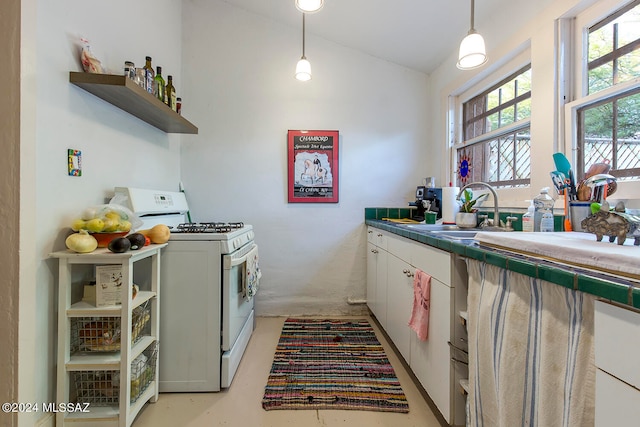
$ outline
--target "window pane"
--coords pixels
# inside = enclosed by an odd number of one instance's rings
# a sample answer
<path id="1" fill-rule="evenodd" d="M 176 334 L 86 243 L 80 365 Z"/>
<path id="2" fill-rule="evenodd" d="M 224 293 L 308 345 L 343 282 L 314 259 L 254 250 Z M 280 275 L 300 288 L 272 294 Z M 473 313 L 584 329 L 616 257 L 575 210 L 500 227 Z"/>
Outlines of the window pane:
<path id="1" fill-rule="evenodd" d="M 613 84 L 613 62 L 607 63 L 601 66 L 589 71 L 589 93 L 593 93 L 612 86 Z"/>
<path id="2" fill-rule="evenodd" d="M 640 4 L 615 21 L 614 22 L 618 24 L 618 46 L 622 47 L 640 38 Z"/>
<path id="3" fill-rule="evenodd" d="M 508 125 L 514 123 L 515 106 L 512 106 L 502 110 L 502 113 L 500 123 L 500 127 Z"/>
<path id="4" fill-rule="evenodd" d="M 498 181 L 498 171 L 499 151 L 499 147 L 498 140 L 493 140 L 488 142 L 487 163 L 487 180 L 490 182 Z"/>
<path id="5" fill-rule="evenodd" d="M 531 69 L 528 69 L 516 78 L 517 82 L 517 97 L 531 91 Z"/>
<path id="6" fill-rule="evenodd" d="M 517 116 L 516 121 L 522 120 L 531 116 L 531 99 L 527 99 L 517 104 Z"/>
<path id="7" fill-rule="evenodd" d="M 621 83 L 632 80 L 640 75 L 640 50 L 636 50 L 619 58 L 618 63 L 618 76 L 617 83 Z"/>
<path id="8" fill-rule="evenodd" d="M 508 136 L 508 137 L 500 139 L 500 152 L 499 159 L 500 163 L 499 179 L 500 181 L 511 180 L 514 178 L 513 160 L 514 158 L 514 145 L 513 136 Z"/>
<path id="9" fill-rule="evenodd" d="M 516 150 L 517 154 L 516 159 L 516 179 L 529 179 L 531 175 L 531 165 L 530 152 L 531 150 L 530 133 L 528 129 L 517 133 L 516 142 Z"/>
<path id="10" fill-rule="evenodd" d="M 503 104 L 511 100 L 515 97 L 515 79 L 511 81 L 506 83 L 501 89 L 501 104 Z"/>
<path id="11" fill-rule="evenodd" d="M 613 24 L 611 23 L 601 28 L 590 33 L 588 39 L 588 61 L 591 61 L 601 57 L 613 51 Z"/>

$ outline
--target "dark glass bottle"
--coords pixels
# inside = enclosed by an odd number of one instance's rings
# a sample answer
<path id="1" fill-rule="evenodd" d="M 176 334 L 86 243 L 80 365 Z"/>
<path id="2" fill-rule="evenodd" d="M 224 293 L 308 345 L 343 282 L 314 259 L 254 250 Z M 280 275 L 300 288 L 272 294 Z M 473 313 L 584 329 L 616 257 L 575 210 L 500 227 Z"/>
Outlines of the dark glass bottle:
<path id="1" fill-rule="evenodd" d="M 173 80 L 172 75 L 168 75 L 167 80 L 168 78 L 168 81 L 166 87 L 166 102 L 169 107 L 174 111 L 176 111 L 176 92 L 175 88 L 173 84 Z"/>

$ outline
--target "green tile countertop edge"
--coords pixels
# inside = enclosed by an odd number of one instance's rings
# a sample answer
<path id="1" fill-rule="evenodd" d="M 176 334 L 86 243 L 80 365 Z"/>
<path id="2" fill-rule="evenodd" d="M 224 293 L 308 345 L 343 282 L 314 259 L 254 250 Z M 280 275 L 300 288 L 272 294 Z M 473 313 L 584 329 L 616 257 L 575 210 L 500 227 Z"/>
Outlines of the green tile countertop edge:
<path id="1" fill-rule="evenodd" d="M 640 309 L 640 288 L 635 282 L 619 277 L 581 268 L 574 267 L 493 248 L 478 245 L 477 242 L 473 244 L 466 244 L 453 241 L 444 237 L 427 235 L 400 227 L 393 223 L 374 218 L 365 218 L 365 224 L 391 233 L 403 237 L 465 257 L 481 261 L 518 273 L 550 282 L 567 288 L 581 291 L 608 300 Z"/>

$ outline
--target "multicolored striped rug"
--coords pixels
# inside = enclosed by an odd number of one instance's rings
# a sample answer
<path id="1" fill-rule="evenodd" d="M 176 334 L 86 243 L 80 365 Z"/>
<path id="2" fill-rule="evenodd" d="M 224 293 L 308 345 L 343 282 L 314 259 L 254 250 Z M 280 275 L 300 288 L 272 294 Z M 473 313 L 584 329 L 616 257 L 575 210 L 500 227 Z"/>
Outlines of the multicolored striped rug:
<path id="1" fill-rule="evenodd" d="M 409 409 L 407 400 L 393 369 L 371 325 L 365 320 L 320 320 L 289 318 L 284 324 L 266 387 L 262 405 L 265 410 L 280 409 L 339 409 L 364 410 L 407 413 Z"/>

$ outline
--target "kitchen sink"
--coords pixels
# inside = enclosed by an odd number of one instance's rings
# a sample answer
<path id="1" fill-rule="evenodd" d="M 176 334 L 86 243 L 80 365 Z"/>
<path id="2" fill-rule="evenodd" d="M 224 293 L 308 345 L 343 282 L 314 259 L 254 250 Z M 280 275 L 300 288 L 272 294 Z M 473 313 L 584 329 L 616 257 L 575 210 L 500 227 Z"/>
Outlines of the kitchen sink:
<path id="1" fill-rule="evenodd" d="M 432 233 L 436 235 L 453 239 L 462 240 L 474 239 L 476 234 L 480 230 L 470 230 L 455 229 L 451 230 L 433 230 Z"/>
<path id="2" fill-rule="evenodd" d="M 398 224 L 398 225 L 412 230 L 419 231 L 467 231 L 461 229 L 457 226 L 453 224 L 432 224 L 419 223 L 415 224 Z"/>

